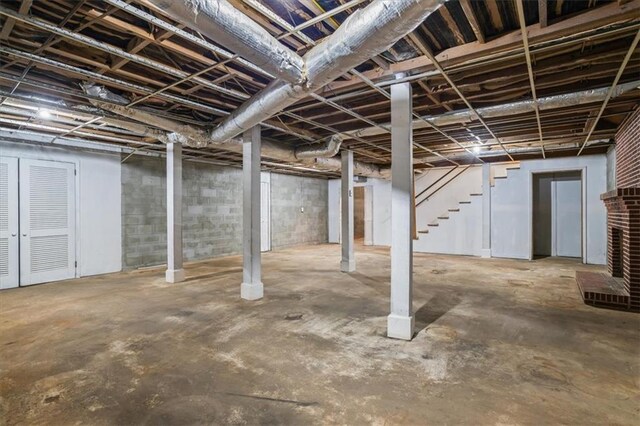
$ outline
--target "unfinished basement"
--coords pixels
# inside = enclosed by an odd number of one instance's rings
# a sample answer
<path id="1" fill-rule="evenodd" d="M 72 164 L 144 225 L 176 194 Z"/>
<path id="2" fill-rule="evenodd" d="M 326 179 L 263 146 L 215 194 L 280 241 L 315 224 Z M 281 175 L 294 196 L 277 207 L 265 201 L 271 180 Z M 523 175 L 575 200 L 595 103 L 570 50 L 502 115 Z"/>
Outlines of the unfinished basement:
<path id="1" fill-rule="evenodd" d="M 203 425 L 639 425 L 640 413 L 640 0 L 0 0 L 0 425 Z"/>

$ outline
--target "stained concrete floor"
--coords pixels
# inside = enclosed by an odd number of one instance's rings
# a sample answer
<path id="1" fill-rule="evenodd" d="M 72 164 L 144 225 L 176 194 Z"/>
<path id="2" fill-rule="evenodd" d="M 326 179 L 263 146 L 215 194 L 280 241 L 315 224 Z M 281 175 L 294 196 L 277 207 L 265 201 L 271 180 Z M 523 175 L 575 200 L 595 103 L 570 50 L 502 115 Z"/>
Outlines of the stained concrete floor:
<path id="1" fill-rule="evenodd" d="M 188 265 L 188 282 L 165 285 L 162 270 L 135 271 L 0 292 L 0 422 L 12 424 L 372 424 L 501 425 L 524 424 L 640 424 L 640 315 L 583 306 L 573 278 L 576 269 L 601 270 L 572 260 L 544 259 L 533 262 L 417 254 L 415 260 L 416 337 L 410 343 L 384 338 L 388 306 L 389 257 L 386 249 L 357 247 L 358 273 L 339 273 L 340 247 L 322 244 L 278 251 L 263 255 L 265 299 L 255 302 L 240 301 L 241 257 L 229 257 Z"/>

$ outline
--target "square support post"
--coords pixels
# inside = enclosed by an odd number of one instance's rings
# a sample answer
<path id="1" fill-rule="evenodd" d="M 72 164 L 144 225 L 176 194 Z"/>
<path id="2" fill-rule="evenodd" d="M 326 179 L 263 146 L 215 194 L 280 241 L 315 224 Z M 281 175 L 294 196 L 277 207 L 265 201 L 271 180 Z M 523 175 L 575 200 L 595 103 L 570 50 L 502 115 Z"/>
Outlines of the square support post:
<path id="1" fill-rule="evenodd" d="M 409 83 L 400 83 L 391 86 L 392 168 L 391 229 L 391 278 L 390 313 L 387 324 L 387 337 L 407 340 L 411 340 L 413 336 L 414 322 L 412 303 L 413 279 L 413 241 L 412 234 L 413 212 L 413 155 L 412 132 L 412 91 Z"/>
<path id="2" fill-rule="evenodd" d="M 261 280 L 261 230 L 260 226 L 261 200 L 260 166 L 261 144 L 261 127 L 257 125 L 243 133 L 243 281 L 241 285 L 241 299 L 255 300 L 263 298 L 263 284 Z"/>
<path id="3" fill-rule="evenodd" d="M 482 249 L 481 256 L 484 258 L 491 258 L 491 165 L 486 163 L 482 165 L 482 218 Z"/>
<path id="4" fill-rule="evenodd" d="M 342 181 L 341 182 L 341 212 L 342 218 L 341 222 L 342 228 L 342 249 L 341 272 L 351 272 L 355 271 L 354 238 L 354 196 L 353 191 L 354 187 L 353 180 L 354 175 L 353 156 L 353 152 L 348 150 L 343 150 L 341 154 L 342 163 L 341 174 Z"/>
<path id="5" fill-rule="evenodd" d="M 183 281 L 185 277 L 183 266 L 182 217 L 182 147 L 180 143 L 168 143 L 166 147 L 167 152 L 166 161 L 166 180 L 167 202 L 167 268 L 165 276 L 168 283 L 174 283 Z"/>

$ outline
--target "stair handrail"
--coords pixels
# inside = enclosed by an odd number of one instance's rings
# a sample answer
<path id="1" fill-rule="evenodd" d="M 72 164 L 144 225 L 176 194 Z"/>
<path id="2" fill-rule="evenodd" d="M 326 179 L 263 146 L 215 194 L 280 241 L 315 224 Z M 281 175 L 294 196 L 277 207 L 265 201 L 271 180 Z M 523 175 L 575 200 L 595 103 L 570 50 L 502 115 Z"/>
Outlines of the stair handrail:
<path id="1" fill-rule="evenodd" d="M 415 196 L 416 199 L 438 183 L 443 179 L 445 178 L 451 173 L 459 167 L 460 166 L 455 166 L 450 169 L 450 170 L 424 189 L 420 193 Z"/>
<path id="2" fill-rule="evenodd" d="M 415 204 L 416 208 L 421 204 L 429 199 L 435 194 L 450 183 L 467 170 L 472 166 L 468 165 L 465 167 L 454 176 L 442 185 L 428 195 L 420 201 Z M 416 197 L 416 199 L 423 194 L 430 188 L 432 187 L 440 181 L 445 177 L 458 168 L 458 166 L 456 166 L 424 190 L 419 193 Z"/>

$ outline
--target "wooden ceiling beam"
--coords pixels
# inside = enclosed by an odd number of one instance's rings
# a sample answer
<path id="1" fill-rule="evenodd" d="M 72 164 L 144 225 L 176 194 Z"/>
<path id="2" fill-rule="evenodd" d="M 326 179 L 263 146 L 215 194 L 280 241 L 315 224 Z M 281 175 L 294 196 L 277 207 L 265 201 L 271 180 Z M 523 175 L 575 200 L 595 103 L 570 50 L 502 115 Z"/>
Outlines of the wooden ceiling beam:
<path id="1" fill-rule="evenodd" d="M 556 23 L 543 28 L 538 24 L 534 24 L 527 27 L 530 45 L 534 45 L 618 22 L 632 20 L 639 20 L 640 0 L 634 0 L 621 6 L 616 3 L 610 3 Z M 522 40 L 520 32 L 516 31 L 484 43 L 474 42 L 444 50 L 436 56 L 436 60 L 445 67 L 473 60 L 480 59 L 486 56 L 521 48 Z M 387 72 L 379 69 L 361 73 L 371 80 L 392 76 L 396 73 L 427 70 L 436 68 L 426 55 L 393 64 Z M 361 81 L 335 81 L 324 87 L 323 92 L 343 91 L 357 85 L 362 85 Z"/>
<path id="2" fill-rule="evenodd" d="M 0 32 L 0 40 L 7 40 L 16 22 L 13 18 L 9 17 L 6 20 Z M 23 0 L 19 8 L 18 13 L 23 15 L 27 14 L 32 4 L 32 0 Z"/>
<path id="3" fill-rule="evenodd" d="M 482 44 L 485 43 L 485 38 L 481 27 L 473 10 L 470 0 L 460 0 L 460 4 L 467 19 L 475 35 L 478 42 Z M 546 1 L 542 0 L 540 1 Z"/>
<path id="4" fill-rule="evenodd" d="M 548 25 L 548 19 L 547 0 L 538 0 L 539 23 L 539 24 L 542 29 Z"/>

